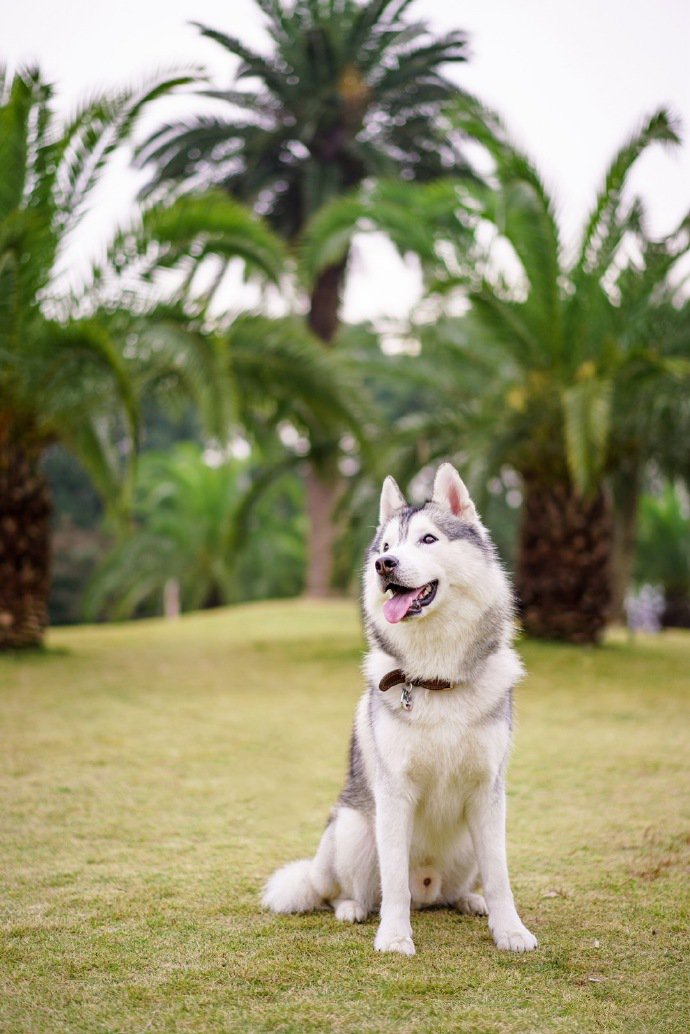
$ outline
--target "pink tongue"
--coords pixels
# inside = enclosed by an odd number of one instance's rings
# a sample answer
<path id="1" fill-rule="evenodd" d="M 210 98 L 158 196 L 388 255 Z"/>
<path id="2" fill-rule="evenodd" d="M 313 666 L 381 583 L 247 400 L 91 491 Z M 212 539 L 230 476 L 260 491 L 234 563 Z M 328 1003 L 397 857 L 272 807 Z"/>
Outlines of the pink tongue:
<path id="1" fill-rule="evenodd" d="M 386 601 L 383 607 L 384 616 L 391 623 L 397 623 L 407 614 L 412 604 L 417 599 L 422 587 L 403 594 L 396 594 Z"/>

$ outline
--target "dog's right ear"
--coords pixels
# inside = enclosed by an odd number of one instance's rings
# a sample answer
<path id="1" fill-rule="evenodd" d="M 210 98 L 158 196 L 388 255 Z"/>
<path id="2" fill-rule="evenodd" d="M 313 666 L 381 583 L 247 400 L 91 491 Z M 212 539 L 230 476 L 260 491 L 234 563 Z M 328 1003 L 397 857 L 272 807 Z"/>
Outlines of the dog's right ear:
<path id="1" fill-rule="evenodd" d="M 432 501 L 438 505 L 449 510 L 456 516 L 466 520 L 475 520 L 477 516 L 474 504 L 471 499 L 467 488 L 454 467 L 449 462 L 444 462 L 438 468 L 434 482 Z"/>
<path id="2" fill-rule="evenodd" d="M 392 476 L 387 476 L 384 480 L 380 499 L 379 518 L 379 526 L 389 520 L 395 511 L 407 505 L 406 501 L 399 488 L 395 480 Z"/>

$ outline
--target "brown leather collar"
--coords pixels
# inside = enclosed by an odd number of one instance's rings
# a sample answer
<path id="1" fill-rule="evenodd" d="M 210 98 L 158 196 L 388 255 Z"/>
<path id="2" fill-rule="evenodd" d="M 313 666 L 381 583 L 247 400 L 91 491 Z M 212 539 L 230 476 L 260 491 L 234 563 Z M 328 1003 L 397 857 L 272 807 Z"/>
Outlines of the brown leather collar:
<path id="1" fill-rule="evenodd" d="M 397 685 L 404 685 L 428 689 L 437 691 L 453 689 L 458 684 L 447 680 L 431 679 L 409 678 L 402 669 L 398 668 L 387 673 L 379 682 L 379 689 L 384 692 Z"/>

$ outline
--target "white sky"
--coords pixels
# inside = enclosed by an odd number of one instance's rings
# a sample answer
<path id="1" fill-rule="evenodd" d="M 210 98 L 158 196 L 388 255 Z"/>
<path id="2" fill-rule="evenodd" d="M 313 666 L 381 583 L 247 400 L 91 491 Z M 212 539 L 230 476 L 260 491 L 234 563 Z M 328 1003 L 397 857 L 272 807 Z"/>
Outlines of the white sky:
<path id="1" fill-rule="evenodd" d="M 460 27 L 470 34 L 472 60 L 451 72 L 460 83 L 499 110 L 514 136 L 534 158 L 557 198 L 566 241 L 576 233 L 612 154 L 646 114 L 665 103 L 681 118 L 685 143 L 671 152 L 657 148 L 639 161 L 631 186 L 647 200 L 653 233 L 669 232 L 690 207 L 690 8 L 685 0 L 418 0 L 408 14 L 428 21 L 436 32 Z M 14 3 L 2 0 L 0 56 L 11 65 L 34 60 L 58 86 L 60 106 L 68 109 L 93 88 L 132 82 L 156 67 L 205 66 L 218 85 L 231 81 L 230 56 L 187 24 L 192 19 L 240 36 L 253 46 L 263 44 L 262 17 L 250 0 L 73 0 Z M 347 319 L 403 316 L 420 291 L 415 269 L 403 267 L 383 240 L 365 239 L 358 244 L 345 302 Z M 77 263 L 93 252 L 116 221 L 126 219 L 138 181 L 122 160 L 111 172 L 79 237 Z M 153 121 L 190 111 L 189 101 L 167 101 Z"/>

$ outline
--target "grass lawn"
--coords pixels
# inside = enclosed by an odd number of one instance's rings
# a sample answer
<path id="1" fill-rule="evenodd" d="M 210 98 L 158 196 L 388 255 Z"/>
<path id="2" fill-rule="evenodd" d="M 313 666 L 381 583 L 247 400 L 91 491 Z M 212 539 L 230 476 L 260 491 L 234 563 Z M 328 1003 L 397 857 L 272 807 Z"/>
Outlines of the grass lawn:
<path id="1" fill-rule="evenodd" d="M 687 946 L 688 777 L 690 636 L 679 633 L 627 642 L 622 637 L 597 650 L 527 643 L 520 646 L 530 673 L 518 692 L 518 731 L 509 780 L 509 849 L 514 890 L 524 920 L 540 939 L 539 951 L 522 957 L 496 951 L 484 921 L 439 910 L 415 915 L 416 958 L 373 953 L 374 922 L 347 928 L 325 913 L 285 918 L 262 913 L 258 906 L 259 886 L 277 864 L 312 853 L 343 776 L 352 711 L 360 690 L 361 643 L 356 608 L 348 603 L 263 603 L 180 620 L 54 631 L 44 655 L 0 659 L 0 867 L 2 886 L 0 1030 L 7 1032 L 395 1031 L 400 1032 L 684 1032 L 689 1030 Z"/>

